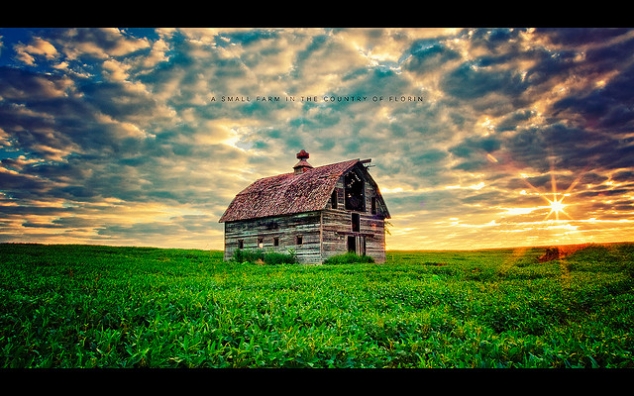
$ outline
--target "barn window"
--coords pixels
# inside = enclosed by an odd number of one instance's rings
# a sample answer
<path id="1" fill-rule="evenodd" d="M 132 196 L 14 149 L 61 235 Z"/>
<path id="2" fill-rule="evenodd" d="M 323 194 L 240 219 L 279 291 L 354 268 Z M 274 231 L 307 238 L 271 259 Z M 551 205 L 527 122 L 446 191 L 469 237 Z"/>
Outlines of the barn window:
<path id="1" fill-rule="evenodd" d="M 337 198 L 337 190 L 335 189 L 332 194 L 331 197 L 331 205 L 332 209 L 337 209 L 337 203 L 338 205 Z"/>
<path id="2" fill-rule="evenodd" d="M 260 249 L 263 248 L 263 238 L 258 238 L 258 246 Z"/>
<path id="3" fill-rule="evenodd" d="M 345 175 L 345 208 L 349 210 L 361 211 L 365 211 L 364 187 L 364 183 L 363 181 L 356 172 L 352 171 Z"/>
<path id="4" fill-rule="evenodd" d="M 238 240 L 238 249 L 243 249 L 244 247 L 244 241 L 242 240 Z"/>
<path id="5" fill-rule="evenodd" d="M 279 238 L 277 237 L 276 236 L 273 240 L 273 245 L 275 246 L 279 246 Z"/>
<path id="6" fill-rule="evenodd" d="M 360 230 L 360 217 L 358 213 L 352 213 L 352 231 L 355 232 L 359 232 Z"/>
<path id="7" fill-rule="evenodd" d="M 376 197 L 372 197 L 371 202 L 371 212 L 372 214 L 376 214 L 377 213 L 376 202 Z"/>
<path id="8" fill-rule="evenodd" d="M 302 236 L 296 236 L 296 244 L 298 245 L 302 245 L 303 241 L 303 240 Z"/>

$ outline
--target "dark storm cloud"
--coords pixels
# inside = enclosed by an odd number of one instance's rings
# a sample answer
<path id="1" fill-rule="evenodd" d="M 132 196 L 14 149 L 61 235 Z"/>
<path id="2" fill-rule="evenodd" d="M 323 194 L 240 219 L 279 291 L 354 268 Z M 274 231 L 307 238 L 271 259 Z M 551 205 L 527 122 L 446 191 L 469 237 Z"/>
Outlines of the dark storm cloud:
<path id="1" fill-rule="evenodd" d="M 229 32 L 218 35 L 215 41 L 216 45 L 221 46 L 228 46 L 232 44 L 239 44 L 243 46 L 248 47 L 252 44 L 262 40 L 271 39 L 277 37 L 278 33 L 274 31 L 261 29 L 256 29 L 254 30 L 250 30 Z M 223 38 L 229 38 L 228 42 Z"/>
<path id="2" fill-rule="evenodd" d="M 606 158 L 606 169 L 615 169 L 630 168 L 634 167 L 634 145 L 629 145 L 627 146 L 622 146 L 618 147 L 613 151 L 609 154 L 606 153 L 604 157 Z"/>
<path id="3" fill-rule="evenodd" d="M 487 70 L 481 67 L 475 62 L 467 62 L 445 76 L 441 82 L 441 86 L 445 92 L 455 97 L 463 100 L 476 99 L 488 95 L 486 94 L 497 92 L 506 95 L 515 96 L 519 95 L 528 88 L 528 84 L 523 79 L 519 72 L 512 71 Z"/>
<path id="4" fill-rule="evenodd" d="M 385 65 L 379 65 L 365 70 L 368 72 L 359 75 L 355 80 L 344 86 L 337 87 L 329 92 L 325 92 L 326 95 L 344 96 L 365 97 L 370 99 L 375 96 L 384 96 L 386 102 L 390 96 L 399 96 L 402 94 L 410 95 L 419 94 L 419 92 L 412 92 L 409 81 L 400 74 Z M 339 111 L 346 108 L 338 108 Z M 345 102 L 340 105 L 346 106 Z"/>
<path id="5" fill-rule="evenodd" d="M 346 74 L 342 77 L 342 81 L 347 81 L 354 80 L 358 78 L 366 76 L 369 72 L 369 70 L 365 68 L 361 68 L 352 71 Z"/>
<path id="6" fill-rule="evenodd" d="M 634 171 L 630 170 L 626 171 L 624 171 L 618 172 L 612 175 L 611 178 L 612 180 L 620 182 L 634 181 Z"/>
<path id="7" fill-rule="evenodd" d="M 501 145 L 500 141 L 496 138 L 490 137 L 486 137 L 482 138 L 468 138 L 462 143 L 449 149 L 449 152 L 459 157 L 466 158 L 470 157 L 476 152 L 480 157 L 482 152 L 490 153 L 500 149 Z"/>
<path id="8" fill-rule="evenodd" d="M 451 170 L 460 170 L 470 172 L 476 171 L 486 166 L 488 161 L 484 158 L 479 159 L 475 159 L 467 161 L 464 161 L 454 166 Z"/>
<path id="9" fill-rule="evenodd" d="M 104 236 L 129 237 L 148 236 L 146 235 L 157 236 L 166 233 L 176 235 L 184 230 L 180 225 L 166 222 L 147 222 L 145 223 L 137 223 L 129 226 L 111 225 L 107 225 L 98 229 L 98 235 Z"/>
<path id="10" fill-rule="evenodd" d="M 409 51 L 411 56 L 407 61 L 404 66 L 405 69 L 413 72 L 422 74 L 427 72 L 431 69 L 435 69 L 443 66 L 446 62 L 457 59 L 460 57 L 458 53 L 448 48 L 444 45 L 436 40 L 422 40 L 413 43 Z"/>
<path id="11" fill-rule="evenodd" d="M 109 82 L 101 82 L 94 84 L 86 84 L 82 86 L 82 92 L 85 96 L 86 101 L 102 112 L 109 115 L 118 120 L 130 118 L 142 114 L 152 114 L 155 110 L 155 104 L 153 98 L 148 94 L 135 91 L 131 91 L 125 88 L 124 84 Z"/>
<path id="12" fill-rule="evenodd" d="M 633 192 L 633 190 L 627 189 L 604 189 L 602 190 L 598 190 L 582 192 L 576 195 L 583 198 L 600 197 L 616 197 L 621 196 L 625 194 Z"/>
<path id="13" fill-rule="evenodd" d="M 75 212 L 75 208 L 68 208 L 37 206 L 29 206 L 23 200 L 22 204 L 25 206 L 4 206 L 0 205 L 0 214 L 10 217 L 15 216 L 23 217 L 24 216 L 56 216 L 71 215 Z"/>
<path id="14" fill-rule="evenodd" d="M 553 108 L 556 112 L 575 113 L 581 115 L 585 121 L 585 126 L 594 129 L 607 129 L 611 132 L 620 132 L 629 133 L 634 125 L 634 99 L 631 94 L 634 89 L 634 66 L 630 66 L 602 88 L 598 88 L 583 96 L 572 96 L 561 100 L 554 104 Z"/>
<path id="15" fill-rule="evenodd" d="M 498 193 L 494 192 L 485 192 L 487 193 L 482 193 L 469 196 L 461 199 L 461 202 L 463 202 L 468 204 L 473 203 L 489 203 L 489 204 L 499 198 Z"/>
<path id="16" fill-rule="evenodd" d="M 572 45 L 572 46 L 585 44 L 595 42 L 600 43 L 619 36 L 629 33 L 632 30 L 628 28 L 613 28 L 609 29 L 603 28 L 539 28 L 535 30 L 539 33 L 545 33 L 551 43 L 557 44 Z"/>
<path id="17" fill-rule="evenodd" d="M 184 229 L 189 232 L 198 233 L 203 233 L 216 226 L 218 221 L 218 217 L 209 215 L 186 215 L 182 216 L 174 217 L 170 219 L 171 221 Z"/>
<path id="18" fill-rule="evenodd" d="M 581 177 L 579 182 L 582 184 L 600 184 L 609 179 L 607 176 L 598 174 L 593 172 L 585 172 Z"/>
<path id="19" fill-rule="evenodd" d="M 91 228 L 101 223 L 101 221 L 97 219 L 91 219 L 75 217 L 61 217 L 50 222 L 54 225 L 59 226 L 65 228 Z"/>
<path id="20" fill-rule="evenodd" d="M 0 95 L 4 100 L 8 99 L 19 103 L 26 100 L 30 102 L 37 102 L 55 97 L 65 92 L 69 85 L 68 79 L 63 76 L 37 73 L 23 69 L 19 69 L 11 67 L 0 66 Z"/>
<path id="21" fill-rule="evenodd" d="M 51 149 L 66 151 L 75 144 L 85 152 L 98 152 L 111 154 L 117 151 L 129 151 L 133 146 L 133 141 L 116 139 L 118 127 L 114 124 L 103 124 L 95 119 L 95 109 L 101 109 L 115 117 L 133 116 L 141 111 L 150 113 L 154 106 L 146 98 L 142 100 L 119 89 L 113 84 L 95 84 L 86 86 L 87 97 L 80 99 L 77 93 L 71 96 L 65 96 L 65 90 L 53 88 L 60 79 L 54 76 L 42 75 L 21 71 L 17 74 L 10 69 L 0 67 L 0 78 L 3 82 L 0 86 L 0 97 L 15 99 L 10 102 L 6 100 L 0 103 L 0 128 L 11 133 L 21 150 L 36 156 L 48 158 L 54 155 Z M 45 81 L 50 94 L 46 95 L 40 92 L 42 84 L 32 81 Z M 97 86 L 104 87 L 104 91 L 98 91 Z M 16 96 L 17 91 L 23 92 Z M 56 93 L 55 97 L 49 91 Z"/>
<path id="22" fill-rule="evenodd" d="M 24 221 L 26 222 L 22 223 L 22 227 L 33 228 L 57 228 L 57 229 L 61 228 L 65 228 L 66 226 L 60 224 L 48 223 L 36 223 L 29 221 Z"/>
<path id="23" fill-rule="evenodd" d="M 414 154 L 411 158 L 412 163 L 418 166 L 429 166 L 431 165 L 442 166 L 443 160 L 447 158 L 447 153 L 444 151 L 431 149 L 431 150 L 417 154 Z"/>
<path id="24" fill-rule="evenodd" d="M 626 212 L 634 210 L 634 205 L 618 205 L 614 207 L 614 210 L 620 212 Z"/>
<path id="25" fill-rule="evenodd" d="M 570 175 L 558 174 L 554 177 L 551 173 L 546 175 L 534 176 L 519 178 L 521 177 L 511 177 L 504 183 L 506 187 L 512 190 L 525 190 L 532 193 L 535 192 L 550 193 L 554 190 L 558 192 L 568 191 L 570 187 L 575 187 L 579 182 L 579 176 L 574 174 Z"/>
<path id="26" fill-rule="evenodd" d="M 74 200 L 84 200 L 88 198 L 98 198 L 102 196 L 93 190 L 80 185 L 73 185 L 59 189 L 60 192 L 59 196 L 52 191 L 51 193 L 63 198 Z"/>
<path id="27" fill-rule="evenodd" d="M 526 109 L 522 109 L 514 112 L 502 118 L 501 122 L 497 123 L 496 129 L 498 132 L 511 131 L 516 130 L 523 122 L 528 120 L 535 115 L 533 110 Z"/>
<path id="28" fill-rule="evenodd" d="M 456 195 L 442 190 L 425 193 L 409 195 L 397 195 L 390 197 L 390 211 L 403 212 L 413 212 L 425 210 L 432 211 L 443 210 L 446 206 L 460 205 L 460 200 Z"/>
<path id="29" fill-rule="evenodd" d="M 67 163 L 52 162 L 40 164 L 36 163 L 36 164 L 27 165 L 24 169 L 24 174 L 28 174 L 37 176 L 39 180 L 61 181 L 70 179 L 82 182 L 85 177 L 86 168 L 84 163 L 75 159 Z"/>
<path id="30" fill-rule="evenodd" d="M 587 61 L 591 63 L 591 72 L 602 72 L 622 69 L 631 67 L 628 57 L 623 57 L 623 53 L 631 53 L 634 49 L 634 39 L 630 38 L 613 44 L 611 45 L 588 49 L 586 57 Z M 624 72 L 621 76 L 628 76 Z"/>
<path id="31" fill-rule="evenodd" d="M 504 142 L 504 147 L 512 153 L 512 159 L 515 164 L 529 167 L 546 173 L 551 165 L 549 158 L 555 155 L 557 168 L 568 169 L 574 171 L 588 171 L 593 168 L 614 169 L 614 161 L 622 161 L 620 151 L 629 152 L 628 147 L 620 147 L 618 139 L 609 135 L 591 132 L 587 130 L 558 123 L 554 123 L 539 129 L 522 129 Z"/>
<path id="32" fill-rule="evenodd" d="M 464 30 L 461 35 L 470 35 L 470 41 L 475 48 L 480 47 L 484 47 L 494 54 L 498 53 L 501 49 L 506 49 L 509 45 L 513 45 L 516 41 L 519 35 L 528 29 L 493 28 L 480 28 L 482 29 L 468 30 Z"/>
<path id="33" fill-rule="evenodd" d="M 574 50 L 560 50 L 554 51 L 543 49 L 536 49 L 531 52 L 531 56 L 525 58 L 534 60 L 535 65 L 527 69 L 525 80 L 536 92 L 548 91 L 554 84 L 559 83 L 569 77 L 575 67 L 579 64 L 575 61 L 577 54 Z"/>
<path id="34" fill-rule="evenodd" d="M 484 168 L 489 167 L 490 163 L 486 155 L 492 153 L 502 148 L 502 144 L 500 140 L 494 137 L 479 137 L 475 138 L 468 138 L 458 145 L 450 148 L 449 148 L 448 152 L 463 160 L 452 168 L 458 170 L 473 171 Z"/>
<path id="35" fill-rule="evenodd" d="M 0 191 L 6 192 L 16 199 L 34 199 L 40 196 L 45 196 L 52 186 L 48 181 L 33 177 L 30 177 L 20 174 L 0 172 Z"/>

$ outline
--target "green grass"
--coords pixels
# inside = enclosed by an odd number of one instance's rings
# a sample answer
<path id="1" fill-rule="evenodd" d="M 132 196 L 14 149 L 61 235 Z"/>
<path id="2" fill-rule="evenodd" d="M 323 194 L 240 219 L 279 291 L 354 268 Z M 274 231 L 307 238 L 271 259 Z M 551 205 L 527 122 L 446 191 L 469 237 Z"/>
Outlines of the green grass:
<path id="1" fill-rule="evenodd" d="M 282 253 L 271 251 L 266 251 L 262 249 L 250 250 L 236 249 L 231 260 L 237 263 L 248 263 L 285 264 L 296 264 L 298 261 L 294 250 L 289 249 L 288 253 Z"/>
<path id="2" fill-rule="evenodd" d="M 374 259 L 370 256 L 364 255 L 360 256 L 352 252 L 348 252 L 343 254 L 333 256 L 324 261 L 324 264 L 344 264 L 365 263 L 374 263 Z"/>
<path id="3" fill-rule="evenodd" d="M 191 250 L 93 246 L 0 244 L 0 368 L 178 367 L 204 367 L 425 368 L 475 367 L 490 368 L 634 368 L 634 276 L 634 244 L 592 245 L 561 260 L 539 264 L 537 259 L 544 249 L 492 250 L 468 252 L 388 252 L 386 264 L 348 264 L 313 266 L 292 264 L 266 265 L 222 262 L 222 252 Z"/>

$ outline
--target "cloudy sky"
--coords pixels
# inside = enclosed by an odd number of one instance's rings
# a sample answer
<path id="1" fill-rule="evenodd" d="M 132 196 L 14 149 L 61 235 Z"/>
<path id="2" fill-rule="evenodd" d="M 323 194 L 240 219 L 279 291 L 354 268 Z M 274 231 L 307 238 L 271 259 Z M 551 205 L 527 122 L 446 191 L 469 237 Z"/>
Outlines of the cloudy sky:
<path id="1" fill-rule="evenodd" d="M 634 240 L 634 29 L 514 29 L 262 28 L 192 29 L 0 28 L 0 242 L 65 243 L 223 249 L 223 224 L 217 222 L 235 195 L 256 179 L 292 171 L 298 150 L 307 150 L 313 167 L 351 159 L 372 159 L 370 171 L 380 187 L 391 214 L 387 249 L 468 249 Z"/>

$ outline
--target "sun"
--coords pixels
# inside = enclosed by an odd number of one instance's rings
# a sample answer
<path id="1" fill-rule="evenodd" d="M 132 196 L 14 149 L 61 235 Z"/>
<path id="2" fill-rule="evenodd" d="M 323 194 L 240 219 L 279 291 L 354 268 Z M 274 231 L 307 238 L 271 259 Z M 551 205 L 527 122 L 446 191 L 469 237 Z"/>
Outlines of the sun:
<path id="1" fill-rule="evenodd" d="M 562 200 L 556 201 L 552 201 L 550 205 L 551 209 L 551 212 L 559 213 L 560 212 L 564 212 L 563 208 L 564 209 L 566 205 L 562 203 L 563 198 Z"/>
<path id="2" fill-rule="evenodd" d="M 549 200 L 549 199 L 544 197 L 549 203 L 549 205 L 550 211 L 546 217 L 547 220 L 550 216 L 550 215 L 554 213 L 555 215 L 556 220 L 559 221 L 559 214 L 562 213 L 569 217 L 570 219 L 570 216 L 566 213 L 564 209 L 567 205 L 562 203 L 562 202 L 565 197 L 563 195 L 558 201 L 556 195 L 559 193 L 553 193 L 553 200 Z"/>
<path id="3" fill-rule="evenodd" d="M 551 164 L 551 180 L 552 192 L 544 194 L 539 192 L 537 188 L 527 181 L 525 175 L 521 175 L 523 181 L 542 198 L 545 200 L 548 206 L 542 206 L 541 208 L 549 209 L 549 212 L 544 219 L 545 222 L 554 214 L 556 222 L 560 220 L 560 214 L 566 215 L 569 219 L 573 218 L 564 210 L 569 205 L 563 203 L 564 198 L 569 195 L 569 193 L 576 185 L 579 181 L 579 177 L 574 181 L 565 192 L 558 192 L 555 174 Z M 547 198 L 546 195 L 552 195 L 552 199 Z"/>

